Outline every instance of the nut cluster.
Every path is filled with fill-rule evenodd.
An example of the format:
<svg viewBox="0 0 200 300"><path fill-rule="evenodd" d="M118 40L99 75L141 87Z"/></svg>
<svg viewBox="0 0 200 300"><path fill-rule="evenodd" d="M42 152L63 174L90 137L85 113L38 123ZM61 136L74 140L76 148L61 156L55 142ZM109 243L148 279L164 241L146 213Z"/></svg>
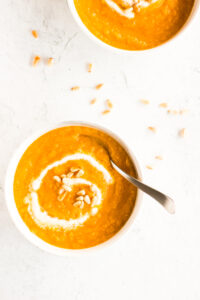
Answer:
<svg viewBox="0 0 200 300"><path fill-rule="evenodd" d="M85 193L87 192L83 189L77 192L76 197L77 195L76 200L73 205L75 207L80 207L78 208L83 209L85 204L89 204L88 205L92 204L92 206L96 205L98 200L97 195L96 197L94 185L91 185L90 188L91 192L93 193L92 198L92 200L88 194Z"/></svg>
<svg viewBox="0 0 200 300"><path fill-rule="evenodd" d="M81 177L84 173L85 172L81 169L79 168L75 168L73 166L67 174L63 174L60 176L55 175L53 178L56 182L60 183L61 185L58 191L58 196L57 200L61 202L63 201L67 194L67 193L72 191L72 189L69 184L68 179L73 177L73 176L77 177Z"/></svg>
<svg viewBox="0 0 200 300"><path fill-rule="evenodd" d="M83 170L79 168L71 167L68 173L60 175L61 176L55 175L53 178L56 182L60 184L58 192L58 195L57 200L61 202L64 200L68 193L72 191L71 185L70 187L69 183L69 178L76 177L76 178L80 177L85 174ZM73 204L74 207L79 207L77 208L83 209L85 204L94 206L98 204L98 198L96 194L96 190L94 185L92 184L90 187L90 192L92 193L92 197L89 196L84 189L80 190L76 193L76 198L74 203Z"/></svg>
<svg viewBox="0 0 200 300"><path fill-rule="evenodd" d="M78 207L82 209L83 209L85 203L89 205L91 203L91 199L90 199L89 195L86 194L85 190L79 190L81 191L77 192L76 197L77 195L76 200L73 205L75 206L73 207Z"/></svg>

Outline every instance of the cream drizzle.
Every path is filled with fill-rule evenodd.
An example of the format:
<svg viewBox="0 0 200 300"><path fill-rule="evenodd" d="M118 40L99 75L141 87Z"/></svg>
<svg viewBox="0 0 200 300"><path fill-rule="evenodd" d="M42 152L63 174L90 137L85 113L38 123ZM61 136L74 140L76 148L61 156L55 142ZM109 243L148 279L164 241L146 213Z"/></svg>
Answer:
<svg viewBox="0 0 200 300"><path fill-rule="evenodd" d="M69 161L78 160L86 160L103 174L104 180L109 184L113 183L113 178L103 165L97 162L92 156L80 153L71 155L65 156L64 158L53 163L48 166L40 173L39 177L34 180L30 186L30 193L25 197L25 202L28 206L28 211L33 219L40 227L45 228L52 228L56 230L62 229L67 230L74 229L81 225L92 216L99 212L98 211L102 202L102 194L99 188L93 183L83 178L67 178L67 183L71 188L75 185L81 184L91 186L92 184L97 200L95 201L95 205L91 205L91 210L78 218L67 220L49 216L47 212L42 210L40 206L37 192L41 185L44 178L48 172L50 170Z"/></svg>
<svg viewBox="0 0 200 300"><path fill-rule="evenodd" d="M115 2L117 1L114 0L103 0L108 6L122 16L127 17L125 18L131 19L135 17L134 8L135 5L138 9L147 7L152 4L160 0L153 0L149 1L143 0L121 0L121 5Z"/></svg>

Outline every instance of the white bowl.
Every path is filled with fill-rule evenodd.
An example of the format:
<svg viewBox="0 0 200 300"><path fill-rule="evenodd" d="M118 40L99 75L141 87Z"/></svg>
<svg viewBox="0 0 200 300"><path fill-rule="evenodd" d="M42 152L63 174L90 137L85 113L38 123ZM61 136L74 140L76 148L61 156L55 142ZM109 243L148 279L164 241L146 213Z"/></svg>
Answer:
<svg viewBox="0 0 200 300"><path fill-rule="evenodd" d="M65 249L54 246L44 241L31 232L27 226L22 219L17 209L15 202L13 188L14 178L17 166L22 156L26 150L34 141L47 132L57 128L69 126L84 126L97 129L106 133L118 141L127 152L130 156L135 167L138 176L141 180L141 172L137 161L135 157L132 153L127 147L121 139L120 139L114 134L108 130L97 125L81 122L63 122L39 131L32 136L27 139L15 152L11 160L6 174L5 187L5 196L8 209L12 219L15 225L18 229L31 243L40 248L50 253L63 256L70 255L75 255L92 252L98 249L104 248L106 246L110 245L127 231L132 225L139 208L141 201L142 196L142 192L138 189L135 205L133 211L131 215L121 230L117 233L111 238L105 242L93 247L78 250L70 249Z"/></svg>
<svg viewBox="0 0 200 300"><path fill-rule="evenodd" d="M142 50L130 50L120 49L110 45L101 40L94 35L85 25L82 21L76 9L74 2L74 0L66 0L68 1L68 5L72 14L73 17L76 22L85 34L97 44L103 47L104 48L116 53L123 53L127 54L134 53L154 52L161 48L162 48L169 44L173 41L178 37L182 36L182 33L191 25L192 21L194 21L196 15L200 4L200 0L195 0L194 5L190 14L187 20L177 33L168 40L161 44L153 48Z"/></svg>

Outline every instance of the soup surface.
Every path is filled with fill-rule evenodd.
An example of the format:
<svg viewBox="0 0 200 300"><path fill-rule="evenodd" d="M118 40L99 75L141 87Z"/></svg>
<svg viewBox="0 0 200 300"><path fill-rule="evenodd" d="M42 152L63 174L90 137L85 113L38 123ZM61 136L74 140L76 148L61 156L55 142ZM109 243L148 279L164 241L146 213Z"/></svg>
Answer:
<svg viewBox="0 0 200 300"><path fill-rule="evenodd" d="M108 149L113 160L120 167L132 175L137 177L134 166L129 156L119 143L105 133L93 128L78 126L66 126L48 132L39 138L30 145L23 155L17 167L14 180L14 196L17 208L23 220L31 231L46 242L59 247L71 249L78 249L91 247L99 244L109 239L119 231L129 218L134 208L137 191L131 184L124 179L111 167L107 150Z"/></svg>
<svg viewBox="0 0 200 300"><path fill-rule="evenodd" d="M142 50L155 47L163 43L168 40L177 33L187 20L194 4L194 0L74 0L75 6L82 21L86 26L97 38L114 47L129 50Z"/></svg>

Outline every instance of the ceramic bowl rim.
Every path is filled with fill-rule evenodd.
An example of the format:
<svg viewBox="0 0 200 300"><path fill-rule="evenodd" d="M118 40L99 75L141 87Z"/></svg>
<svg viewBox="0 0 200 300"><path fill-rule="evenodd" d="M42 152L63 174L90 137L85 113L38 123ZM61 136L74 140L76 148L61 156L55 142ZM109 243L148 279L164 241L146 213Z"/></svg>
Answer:
<svg viewBox="0 0 200 300"><path fill-rule="evenodd" d="M121 146L125 149L129 155L132 161L135 166L138 178L142 179L141 171L137 160L134 154L130 150L124 142L116 134L105 128L97 124L79 121L66 121L64 122L60 122L53 125L48 126L36 132L30 136L17 148L12 157L8 166L5 182L5 197L8 210L11 217L14 223L17 228L24 236L30 242L41 249L50 253L53 254L62 256L77 255L94 252L99 249L106 248L104 247L109 246L131 228L134 222L136 216L140 207L142 199L142 192L139 190L137 190L137 195L135 205L131 215L123 227L112 237L108 240L98 245L94 246L90 248L78 249L67 249L54 246L44 241L31 232L27 226L22 219L17 209L14 198L13 189L13 185L15 172L20 159L28 147L38 138L44 134L48 132L57 128L69 126L83 126L97 129L109 135L119 142Z"/></svg>
<svg viewBox="0 0 200 300"><path fill-rule="evenodd" d="M130 54L128 55L147 53L153 53L159 51L167 46L168 46L173 43L179 38L185 33L186 29L188 29L195 19L195 17L197 14L200 4L200 0L194 0L194 4L192 9L188 18L184 24L176 34L174 35L169 39L163 43L155 47L149 49L141 50L131 50L121 49L110 45L98 38L90 31L82 21L75 7L74 0L67 0L70 11L74 19L79 26L82 31L83 32L92 40L97 44L105 49L109 50L114 53L121 54Z"/></svg>

